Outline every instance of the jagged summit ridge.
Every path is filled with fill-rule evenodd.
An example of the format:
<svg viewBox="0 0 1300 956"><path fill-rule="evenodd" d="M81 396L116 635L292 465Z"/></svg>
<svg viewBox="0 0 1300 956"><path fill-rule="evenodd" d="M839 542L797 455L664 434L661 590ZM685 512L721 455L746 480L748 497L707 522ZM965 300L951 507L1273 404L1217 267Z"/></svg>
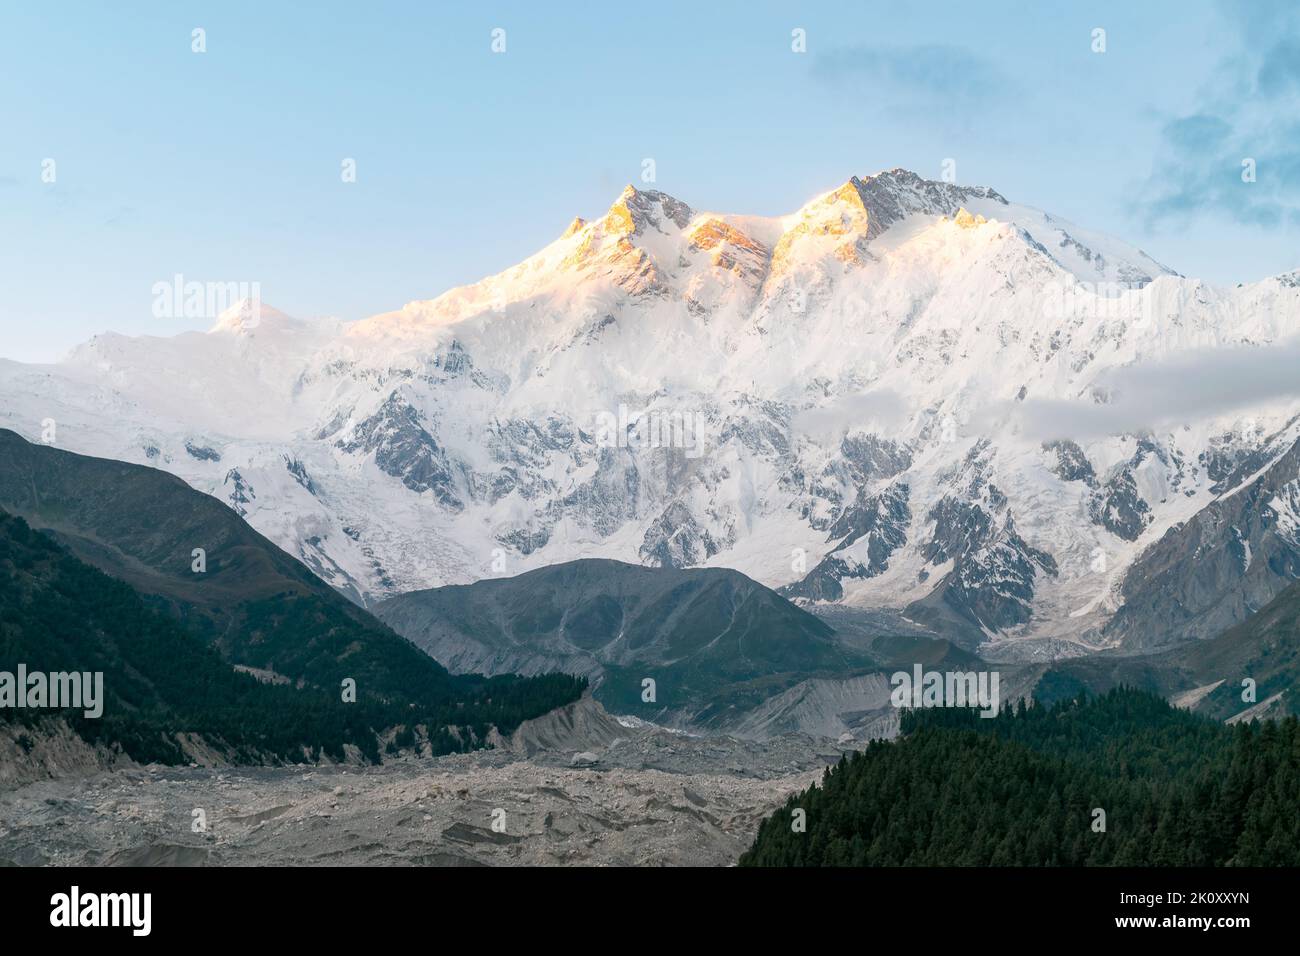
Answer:
<svg viewBox="0 0 1300 956"><path fill-rule="evenodd" d="M1042 260L1062 273L1062 280L1140 286L1170 271L1135 249L1095 235L1036 210L1012 204L992 188L928 180L897 167L867 177L854 177L788 215L771 217L701 211L659 189L626 186L602 217L589 221L577 216L554 242L504 273L357 323L350 332L356 339L415 340L441 336L448 327L471 319L498 317L521 306L534 310L539 297L565 300L567 309L595 320L619 296L677 299L694 314L704 317L720 306L750 313L760 325L770 312L792 296L817 295L841 268L858 269L894 254L892 248L879 242L898 228L955 218L960 210L1001 226L990 238Z"/></svg>
<svg viewBox="0 0 1300 956"><path fill-rule="evenodd" d="M679 230L685 229L693 215L690 207L666 193L655 190L640 190L629 184L624 189L603 220L604 227L613 234L632 236L642 233L650 227L665 231L664 224L669 222Z"/></svg>

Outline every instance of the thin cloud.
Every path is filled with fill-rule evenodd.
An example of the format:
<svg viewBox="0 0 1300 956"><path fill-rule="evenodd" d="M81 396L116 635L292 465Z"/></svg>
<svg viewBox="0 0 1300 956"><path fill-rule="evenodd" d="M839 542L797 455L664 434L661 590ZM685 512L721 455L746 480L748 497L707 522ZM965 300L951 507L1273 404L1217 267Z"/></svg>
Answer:
<svg viewBox="0 0 1300 956"><path fill-rule="evenodd" d="M1102 402L1050 400L1032 400L990 410L978 420L985 429L1010 414L1026 437L1036 440L1072 439L1080 441L1120 434L1140 434L1245 411L1264 403L1300 398L1300 340L1271 346L1239 347L1188 351L1159 362L1131 365L1101 376L1096 383L1096 393L1107 398Z"/></svg>
<svg viewBox="0 0 1300 956"><path fill-rule="evenodd" d="M850 429L865 428L874 431L890 430L906 422L909 407L898 393L889 389L878 389L844 397L826 405L802 411L792 417L791 428L793 433L821 437L837 437Z"/></svg>
<svg viewBox="0 0 1300 956"><path fill-rule="evenodd" d="M1187 220L1208 213L1251 226L1269 228L1300 226L1300 111L1300 14L1292 3L1257 2L1246 7L1222 5L1223 36L1231 48L1216 66L1199 110L1169 120L1163 125L1153 172L1134 204L1149 228Z"/></svg>

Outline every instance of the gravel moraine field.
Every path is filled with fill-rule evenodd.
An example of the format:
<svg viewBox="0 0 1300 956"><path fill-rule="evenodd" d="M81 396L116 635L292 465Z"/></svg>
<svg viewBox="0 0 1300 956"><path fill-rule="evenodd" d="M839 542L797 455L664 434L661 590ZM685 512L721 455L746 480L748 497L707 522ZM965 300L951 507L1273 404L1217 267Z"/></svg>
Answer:
<svg viewBox="0 0 1300 956"><path fill-rule="evenodd" d="M544 718L520 729L502 749L431 759L402 758L381 766L241 768L135 766L82 776L39 781L0 793L0 865L731 865L749 845L759 822L790 795L819 779L826 764L839 758L837 747L796 734L759 744L725 737L695 737L658 728L618 725L588 699L577 706L582 720ZM207 831L194 832L195 810L203 810Z"/></svg>

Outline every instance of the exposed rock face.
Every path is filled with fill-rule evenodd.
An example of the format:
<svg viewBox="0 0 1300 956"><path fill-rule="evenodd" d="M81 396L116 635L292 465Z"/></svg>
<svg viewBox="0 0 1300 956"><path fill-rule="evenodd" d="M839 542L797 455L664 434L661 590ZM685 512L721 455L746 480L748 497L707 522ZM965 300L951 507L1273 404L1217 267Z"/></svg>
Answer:
<svg viewBox="0 0 1300 956"><path fill-rule="evenodd" d="M1096 485L1096 476L1093 468L1082 448L1073 440L1065 439L1044 443L1044 449L1053 455L1052 471L1063 481L1069 482L1080 481L1092 487Z"/></svg>
<svg viewBox="0 0 1300 956"><path fill-rule="evenodd" d="M1107 632L1129 649L1142 649L1215 636L1264 606L1300 576L1300 443L1295 444L1271 466L1236 490L1217 499L1180 526L1171 529L1141 556L1123 585L1123 605L1111 620Z"/></svg>
<svg viewBox="0 0 1300 956"><path fill-rule="evenodd" d="M432 491L441 504L458 511L462 505L456 494L452 466L446 453L425 427L423 417L398 393L394 393L376 413L357 425L348 438L338 440L337 445L342 451L350 453L364 452L373 453L376 465L384 472L401 480L406 487L415 492Z"/></svg>
<svg viewBox="0 0 1300 956"><path fill-rule="evenodd" d="M880 236L891 226L914 214L953 216L963 210L963 203L972 199L986 199L1005 204L1005 200L991 189L927 181L906 170L892 170L878 176L861 179L856 176L821 199L805 207L797 224L785 233L773 251L773 274L780 275L789 268L796 245L810 237L847 240L835 247L835 256L846 261L857 261L867 242Z"/></svg>
<svg viewBox="0 0 1300 956"><path fill-rule="evenodd" d="M969 626L967 641L976 642L974 634L1024 624L1032 617L1032 601L1038 577L1057 575L1057 564L1050 554L1032 546L1018 533L1007 497L990 481L995 453L990 442L980 442L971 448L963 462L943 477L947 491L928 512L930 535L919 549L929 568L946 570L930 594L913 604L908 612L939 625L952 618Z"/></svg>
<svg viewBox="0 0 1300 956"><path fill-rule="evenodd" d="M907 530L913 518L909 505L909 488L905 483L888 486L881 494L862 497L836 519L829 530L829 537L840 538L838 547L801 581L784 589L782 594L819 601L836 601L843 595L842 582L851 579L869 578L888 570L890 556L907 541Z"/></svg>
<svg viewBox="0 0 1300 956"><path fill-rule="evenodd" d="M719 219L713 218L701 223L689 232L692 247L710 254L710 262L717 268L734 274L749 285L756 287L766 275L770 251L760 242L747 235L734 226Z"/></svg>
<svg viewBox="0 0 1300 956"><path fill-rule="evenodd" d="M36 781L62 777L81 776L112 768L135 766L129 758L103 747L93 747L72 731L65 721L55 720L28 726L8 722L0 723L0 793Z"/></svg>
<svg viewBox="0 0 1300 956"><path fill-rule="evenodd" d="M874 434L853 433L845 435L840 444L843 464L852 483L859 486L865 485L877 480L893 478L911 467L913 459L911 448L892 440L882 438Z"/></svg>
<svg viewBox="0 0 1300 956"><path fill-rule="evenodd" d="M226 500L234 510L242 516L246 516L248 512L247 507L252 504L256 496L254 491L237 469L233 469L227 473L224 483L229 489Z"/></svg>
<svg viewBox="0 0 1300 956"><path fill-rule="evenodd" d="M717 536L706 526L702 526L683 502L672 502L647 531L639 554L647 564L660 567L685 568L703 564L712 556L734 543L734 534L729 534L725 522L721 534Z"/></svg>
<svg viewBox="0 0 1300 956"><path fill-rule="evenodd" d="M201 461L209 461L218 462L222 459L219 452L212 448L204 446L199 446L187 441L185 444L185 451L194 458Z"/></svg>
<svg viewBox="0 0 1300 956"><path fill-rule="evenodd" d="M625 236L639 235L650 229L666 231L663 227L669 222L679 230L686 228L692 216L690 207L669 195L655 190L639 190L629 184L606 215L603 225L609 232Z"/></svg>
<svg viewBox="0 0 1300 956"><path fill-rule="evenodd" d="M1140 494L1131 472L1126 469L1117 473L1100 488L1090 502L1089 513L1093 520L1125 541L1135 541L1152 519L1150 508Z"/></svg>

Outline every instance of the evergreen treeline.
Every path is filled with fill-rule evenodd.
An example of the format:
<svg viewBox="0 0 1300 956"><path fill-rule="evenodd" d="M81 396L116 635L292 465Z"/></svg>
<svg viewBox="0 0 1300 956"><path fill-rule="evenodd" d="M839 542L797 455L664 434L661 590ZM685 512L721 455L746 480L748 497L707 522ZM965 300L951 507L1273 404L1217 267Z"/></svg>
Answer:
<svg viewBox="0 0 1300 956"><path fill-rule="evenodd" d="M877 741L825 771L822 783L792 798L762 824L742 866L1107 866L1300 866L1300 722L1295 719L1228 726L1177 709L1153 694L1120 687L1098 698L1079 697L1050 706L1020 704L991 718L980 718L975 710L937 708L906 711L899 740ZM794 810L805 810L806 832L796 832ZM1095 830L1095 808L1105 810L1105 832Z"/></svg>
<svg viewBox="0 0 1300 956"><path fill-rule="evenodd" d="M175 737L179 732L199 735L237 762L342 760L345 744L353 744L371 761L380 760L379 735L396 732L389 751L416 745L416 727L427 740L421 752L438 754L467 750L482 744L492 725L507 734L521 722L578 698L587 680L564 675L489 678L453 675L409 645L380 642L359 653L332 658L320 649L346 639L346 621L329 620L330 609L298 615L292 632L253 621L279 647L301 639L313 664L307 673L321 682L300 679L292 685L263 683L237 670L168 614L147 604L130 587L81 562L20 519L0 512L0 670L13 672L21 661L31 671L104 672L104 715L91 719L76 711L0 708L0 720L32 725L58 714L85 740L117 746L138 762L176 763L187 759ZM349 675L357 681L357 702L343 703L339 681ZM329 637L322 642L308 632L311 619L324 615ZM371 653L375 646L388 652L384 658Z"/></svg>

